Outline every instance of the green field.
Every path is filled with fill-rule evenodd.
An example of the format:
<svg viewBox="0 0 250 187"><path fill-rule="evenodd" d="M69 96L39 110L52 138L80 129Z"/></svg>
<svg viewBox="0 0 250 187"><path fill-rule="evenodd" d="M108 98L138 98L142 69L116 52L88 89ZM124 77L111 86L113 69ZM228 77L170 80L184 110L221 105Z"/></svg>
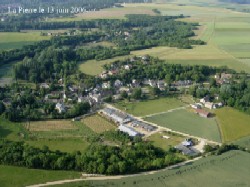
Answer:
<svg viewBox="0 0 250 187"><path fill-rule="evenodd" d="M75 122L71 124L76 128L74 129L65 130L59 129L51 129L40 131L38 131L34 128L29 131L25 129L23 123L16 123L10 122L1 117L0 118L0 138L2 138L13 141L24 141L28 144L32 146L41 148L44 146L48 146L52 150L59 150L65 152L83 151L87 148L89 144L85 138L95 134L92 130L82 123L80 122ZM39 129L47 127L46 121L43 122L44 127L40 123Z"/></svg>
<svg viewBox="0 0 250 187"><path fill-rule="evenodd" d="M130 57L128 56L117 56L119 57L115 57L111 59L96 61L98 60L90 60L83 62L79 63L79 69L84 73L90 75L97 75L101 73L104 69L103 70L103 65L112 63L113 62L119 60L124 60Z"/></svg>
<svg viewBox="0 0 250 187"><path fill-rule="evenodd" d="M181 101L175 98L162 98L158 99L150 100L138 102L124 102L116 103L115 106L116 107L127 112L136 116L145 116L151 114L163 112L165 112L171 109L174 109L179 107L183 107L184 105Z"/></svg>
<svg viewBox="0 0 250 187"><path fill-rule="evenodd" d="M6 166L0 165L0 186L3 187L23 187L29 185L48 182L51 181L61 180L65 179L69 179L80 178L80 174L79 172L67 171L54 171L40 170L21 168L23 167Z"/></svg>
<svg viewBox="0 0 250 187"><path fill-rule="evenodd" d="M147 138L148 141L152 141L153 145L161 148L165 150L167 150L171 147L173 147L181 143L181 142L186 138L182 136L177 134L165 132L158 132L160 133L156 133L152 134L149 138ZM163 138L163 136L168 136L169 138L170 139Z"/></svg>
<svg viewBox="0 0 250 187"><path fill-rule="evenodd" d="M246 186L250 186L250 169L250 158L249 153L238 151L231 151L218 156L211 156L204 158L200 159L200 160L182 167L178 167L174 169L170 170L162 171L152 174L130 177L114 180L94 181L88 182L84 182L70 183L62 185L58 185L55 187L81 187L89 185L90 186L96 186L109 187L113 186L120 187L120 186L127 187L167 187L165 186L174 187L189 187L191 186L198 187L202 186L207 187L223 187Z"/></svg>
<svg viewBox="0 0 250 187"><path fill-rule="evenodd" d="M196 114L193 112L183 109L172 112L164 114L157 115L144 119L147 121L155 123L161 126L169 128L173 130L178 131L189 134L191 135L200 137L219 142L221 142L221 140L219 130L216 122L214 118L210 118L210 119L200 117Z"/></svg>
<svg viewBox="0 0 250 187"><path fill-rule="evenodd" d="M235 141L233 143L240 146L247 148L249 151L250 149L250 136L248 136L243 138L242 138Z"/></svg>
<svg viewBox="0 0 250 187"><path fill-rule="evenodd" d="M110 122L104 118L99 115L92 115L94 116L89 116L85 118L82 120L84 124L95 132L98 133L102 133L106 131L114 130L118 127L116 125Z"/></svg>
<svg viewBox="0 0 250 187"><path fill-rule="evenodd" d="M220 128L222 133L222 137L224 142L230 142L246 136L249 136L250 134L250 116L246 114L231 108L221 108L223 109L216 110L216 114Z"/></svg>
<svg viewBox="0 0 250 187"><path fill-rule="evenodd" d="M0 44L0 50L3 49L3 50L17 48L21 48L22 46L31 44L37 41L46 40L47 40L51 37L47 36L40 36L40 32L35 32L35 31L33 32L25 32L27 33L21 32L0 32L0 39L1 37Z"/></svg>

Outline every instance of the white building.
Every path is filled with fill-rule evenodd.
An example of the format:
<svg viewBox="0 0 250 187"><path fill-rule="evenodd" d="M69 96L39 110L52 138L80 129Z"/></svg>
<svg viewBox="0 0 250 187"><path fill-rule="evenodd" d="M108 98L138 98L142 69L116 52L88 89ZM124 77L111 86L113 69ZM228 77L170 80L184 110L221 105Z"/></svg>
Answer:
<svg viewBox="0 0 250 187"><path fill-rule="evenodd" d="M65 107L63 103L57 103L56 106L56 110L58 110L58 113L62 113L66 111Z"/></svg>
<svg viewBox="0 0 250 187"><path fill-rule="evenodd" d="M40 84L40 89L49 89L50 87L47 83L44 83Z"/></svg>

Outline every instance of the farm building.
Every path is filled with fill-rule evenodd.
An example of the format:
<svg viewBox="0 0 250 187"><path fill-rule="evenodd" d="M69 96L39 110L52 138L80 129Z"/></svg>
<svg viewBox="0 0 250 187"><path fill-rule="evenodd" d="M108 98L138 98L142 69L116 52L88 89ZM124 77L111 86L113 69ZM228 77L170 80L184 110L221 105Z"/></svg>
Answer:
<svg viewBox="0 0 250 187"><path fill-rule="evenodd" d="M192 146L193 146L193 143L191 139L187 139L181 143L182 145L187 147Z"/></svg>
<svg viewBox="0 0 250 187"><path fill-rule="evenodd" d="M191 108L196 109L201 109L202 108L202 104L198 103L194 103L196 104L190 104Z"/></svg>
<svg viewBox="0 0 250 187"><path fill-rule="evenodd" d="M206 118L208 118L210 114L210 113L205 111L201 109L196 109L195 111L198 115L199 113L199 116Z"/></svg>
<svg viewBox="0 0 250 187"><path fill-rule="evenodd" d="M192 156L196 156L200 153L199 152L191 147L187 147L181 144L178 145L174 147L176 148L176 149L182 152L183 155Z"/></svg>
<svg viewBox="0 0 250 187"><path fill-rule="evenodd" d="M206 102L210 102L210 98L211 97L207 96L201 99L200 100L201 103L205 104Z"/></svg>
<svg viewBox="0 0 250 187"><path fill-rule="evenodd" d="M131 119L127 114L114 109L108 108L106 108L102 110L102 113L112 120L117 123L127 123L131 121Z"/></svg>
<svg viewBox="0 0 250 187"><path fill-rule="evenodd" d="M126 133L130 136L133 137L137 136L141 136L143 134L141 134L132 128L125 125L120 125L118 129L122 132Z"/></svg>
<svg viewBox="0 0 250 187"><path fill-rule="evenodd" d="M205 102L204 106L206 107L204 108L213 109L214 107L214 103L210 102Z"/></svg>
<svg viewBox="0 0 250 187"><path fill-rule="evenodd" d="M157 129L157 127L155 127L149 124L139 121L135 121L130 124L134 127L139 127L145 130L151 132L149 131L153 131Z"/></svg>

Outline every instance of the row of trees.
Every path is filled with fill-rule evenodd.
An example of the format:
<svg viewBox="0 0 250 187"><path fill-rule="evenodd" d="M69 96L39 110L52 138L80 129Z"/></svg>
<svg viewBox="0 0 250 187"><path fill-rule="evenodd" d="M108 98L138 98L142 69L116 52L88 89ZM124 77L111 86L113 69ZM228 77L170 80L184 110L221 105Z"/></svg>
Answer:
<svg viewBox="0 0 250 187"><path fill-rule="evenodd" d="M69 153L63 153L59 151L50 151L47 146L42 149L32 147L22 142L15 142L1 141L0 146L0 164L20 166L31 168L53 170L71 170L84 171L88 173L110 174L124 174L157 169L183 161L183 157L180 157L176 154L174 148L167 152L153 146L149 143L142 142L136 143L130 146L126 145L120 147L116 147L99 145L93 145L88 148L85 153L77 152L71 154Z"/></svg>
<svg viewBox="0 0 250 187"><path fill-rule="evenodd" d="M143 81L144 79L163 80L164 80L169 84L173 83L173 81L186 80L192 80L196 82L200 82L206 80L212 75L223 72L226 70L227 72L227 67L213 67L201 65L195 65L191 66L189 65L185 66L178 64L166 64L166 63L156 59L157 60L153 59L148 62L148 65L145 66L142 61L133 62L133 66L131 70L127 71L125 70L121 70L119 74L120 75L115 75L111 78L112 80L119 79L123 80L127 83L131 83L133 79L140 80L138 81ZM117 68L122 69L122 64L130 63L127 61L123 61L125 62L117 62L112 65L107 65L104 67L108 70L111 69L115 66Z"/></svg>

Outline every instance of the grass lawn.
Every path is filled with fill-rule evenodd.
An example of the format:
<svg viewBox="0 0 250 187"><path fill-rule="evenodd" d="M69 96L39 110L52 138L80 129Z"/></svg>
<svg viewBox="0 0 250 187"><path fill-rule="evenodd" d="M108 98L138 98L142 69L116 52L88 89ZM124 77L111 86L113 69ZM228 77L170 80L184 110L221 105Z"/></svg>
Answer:
<svg viewBox="0 0 250 187"><path fill-rule="evenodd" d="M40 33L38 32L26 32L28 33L20 32L0 32L0 39L1 37L0 44L0 50L3 49L3 50L17 48L21 48L22 46L31 44L37 41L46 40L47 40L51 37L47 36L40 36Z"/></svg>
<svg viewBox="0 0 250 187"><path fill-rule="evenodd" d="M27 136L28 132L27 131L23 126L21 123L14 123L7 120L0 116L0 138L9 139L7 140L16 141L23 141L23 139L21 135L22 133L25 136Z"/></svg>
<svg viewBox="0 0 250 187"><path fill-rule="evenodd" d="M216 110L216 114L219 125L222 133L222 137L224 142L230 142L246 136L249 136L250 134L250 115L248 115L237 110L230 108L224 108Z"/></svg>
<svg viewBox="0 0 250 187"><path fill-rule="evenodd" d="M110 186L123 187L134 187L132 186L141 187L167 187L165 186L174 187L187 187L192 186L197 187L201 186L208 187L222 187L245 186L250 186L250 169L250 158L249 153L238 151L231 151L218 156L210 156L199 160L193 163L188 164L185 166L174 168L176 169L162 171L152 174L130 177L114 180L110 180L92 181L91 184L93 186L112 187ZM55 187L76 187L74 186L82 187L87 185L87 182L78 182L74 183L70 183L63 185L58 185ZM179 174L176 172L182 172Z"/></svg>
<svg viewBox="0 0 250 187"><path fill-rule="evenodd" d="M147 140L152 141L153 145L161 148L165 150L168 150L170 147L171 146L173 147L177 145L183 141L184 139L185 138L181 136L176 134L176 135L172 133L164 132L158 132L160 133L155 133L150 136ZM170 138L168 139L164 138L163 136L166 136Z"/></svg>
<svg viewBox="0 0 250 187"><path fill-rule="evenodd" d="M43 121L43 123L39 122L32 122L30 126L38 126L32 129L34 131L28 131L23 127L27 124L18 123L14 123L4 119L4 118L0 117L0 138L2 138L13 141L23 141L32 146L41 148L46 145L52 150L59 150L65 152L84 151L89 144L85 138L95 134L89 127L80 122L76 122L64 121L68 125L74 129L65 129L64 127L60 128L55 129L48 126L50 124L51 126L51 121ZM62 120L57 120L52 124L56 124ZM42 131L36 131L40 129Z"/></svg>
<svg viewBox="0 0 250 187"><path fill-rule="evenodd" d="M183 107L184 105L181 101L175 98L162 98L158 99L150 100L138 102L126 102L122 101L119 103L114 104L115 106L116 107L127 112L136 116L145 116L151 114L163 112L165 112L171 109L174 109L179 107Z"/></svg>
<svg viewBox="0 0 250 187"><path fill-rule="evenodd" d="M80 174L79 172L67 171L50 171L44 170L28 169L20 167L8 166L0 165L0 186L3 187L23 187L29 185L42 183L59 180L68 179L80 178Z"/></svg>
<svg viewBox="0 0 250 187"><path fill-rule="evenodd" d="M207 119L205 118L200 117L196 114L193 112L183 109L172 112L164 114L157 115L147 118L144 119L146 120L155 123L161 126L169 128L173 130L178 131L192 135L212 140L219 142L221 142L221 140L219 130L216 122L214 118Z"/></svg>
<svg viewBox="0 0 250 187"><path fill-rule="evenodd" d="M95 115L87 117L82 120L84 124L93 130L94 132L99 133L100 133L111 130L116 129L116 126L110 122L98 115Z"/></svg>
<svg viewBox="0 0 250 187"><path fill-rule="evenodd" d="M128 58L129 58L129 54L128 56L121 56L115 57L111 59L96 61L98 60L90 60L80 63L79 62L79 67L82 72L89 75L97 75L101 73L104 69L103 70L103 65L112 63L113 62L119 60L124 60Z"/></svg>
<svg viewBox="0 0 250 187"><path fill-rule="evenodd" d="M50 150L54 151L59 150L63 152L67 152L71 153L77 151L79 151L84 152L84 151L89 145L89 144L86 140L78 138L57 138L55 139L44 139L34 140L30 140L24 141L28 144L35 147L42 148L44 147L42 146L48 146Z"/></svg>

